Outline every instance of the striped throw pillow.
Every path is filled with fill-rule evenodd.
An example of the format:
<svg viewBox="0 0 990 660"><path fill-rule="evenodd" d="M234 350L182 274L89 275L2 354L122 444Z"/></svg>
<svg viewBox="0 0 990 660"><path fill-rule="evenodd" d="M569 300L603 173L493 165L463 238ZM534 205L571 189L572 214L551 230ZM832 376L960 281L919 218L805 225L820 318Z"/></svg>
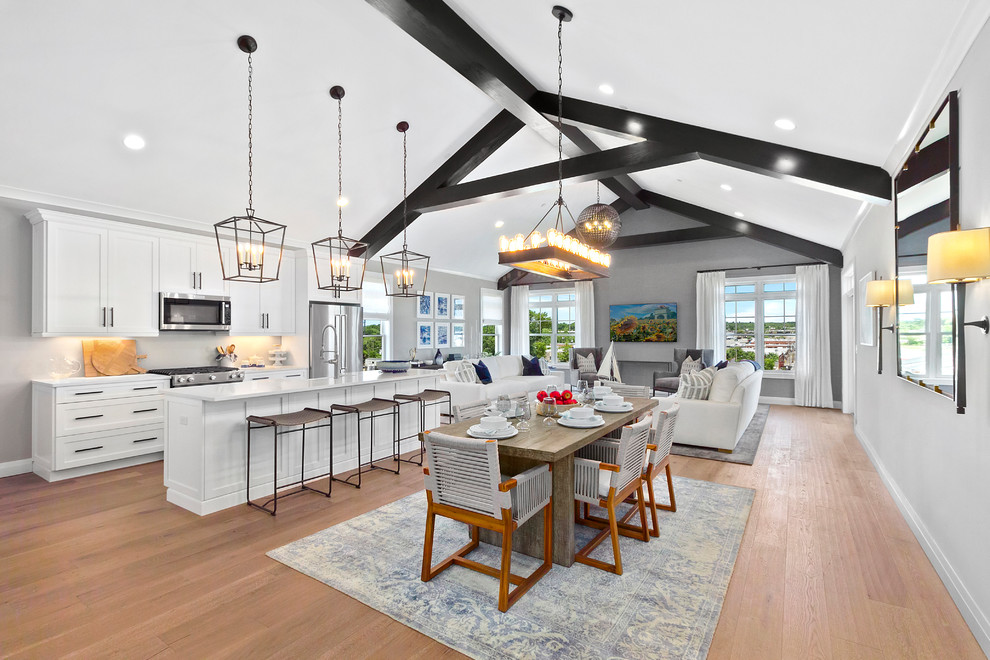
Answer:
<svg viewBox="0 0 990 660"><path fill-rule="evenodd" d="M716 370L713 366L705 369L684 374L680 376L680 382L677 394L680 398L685 399L707 400L709 395Z"/></svg>

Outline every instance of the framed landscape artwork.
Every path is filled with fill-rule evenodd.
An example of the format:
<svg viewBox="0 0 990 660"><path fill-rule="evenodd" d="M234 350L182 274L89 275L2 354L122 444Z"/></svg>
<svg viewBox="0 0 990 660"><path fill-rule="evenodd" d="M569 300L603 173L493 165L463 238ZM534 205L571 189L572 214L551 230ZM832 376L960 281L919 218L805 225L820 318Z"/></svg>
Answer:
<svg viewBox="0 0 990 660"><path fill-rule="evenodd" d="M435 332L435 348L448 348L451 346L450 329L451 331L450 323L440 322L435 323L434 334Z"/></svg>
<svg viewBox="0 0 990 660"><path fill-rule="evenodd" d="M435 302L434 295L432 292L424 292L424 294L418 297L417 304L417 318L433 318Z"/></svg>
<svg viewBox="0 0 990 660"><path fill-rule="evenodd" d="M433 322L425 322L419 321L417 324L417 331L416 348L434 348L434 326Z"/></svg>
<svg viewBox="0 0 990 660"><path fill-rule="evenodd" d="M643 304L611 305L609 309L610 337L611 341L628 342L677 342L677 303L648 303Z"/></svg>

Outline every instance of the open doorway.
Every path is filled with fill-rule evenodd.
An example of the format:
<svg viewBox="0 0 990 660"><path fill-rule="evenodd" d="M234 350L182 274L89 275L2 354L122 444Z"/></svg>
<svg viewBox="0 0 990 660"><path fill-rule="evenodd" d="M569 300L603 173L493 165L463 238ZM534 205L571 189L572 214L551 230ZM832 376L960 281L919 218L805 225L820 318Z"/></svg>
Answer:
<svg viewBox="0 0 990 660"><path fill-rule="evenodd" d="M855 415L856 353L858 345L856 333L856 288L855 267L853 263L842 269L841 278L842 351L842 412Z"/></svg>

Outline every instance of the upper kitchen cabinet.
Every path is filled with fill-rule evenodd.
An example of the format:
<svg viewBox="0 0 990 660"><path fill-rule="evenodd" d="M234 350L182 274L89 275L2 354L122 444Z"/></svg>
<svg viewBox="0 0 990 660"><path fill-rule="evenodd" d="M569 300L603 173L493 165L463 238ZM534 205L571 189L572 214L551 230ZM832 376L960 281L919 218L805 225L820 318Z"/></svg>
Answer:
<svg viewBox="0 0 990 660"><path fill-rule="evenodd" d="M161 291L168 292L195 293L210 295L226 295L226 290L216 240L178 235L174 237L161 238L159 251L160 257L159 267Z"/></svg>
<svg viewBox="0 0 990 660"><path fill-rule="evenodd" d="M27 215L33 226L33 256L32 277L33 299L32 334L36 336L74 336L85 335L152 336L158 334L158 309L157 296L159 288L158 239L151 231L117 229L114 223L53 211L33 211Z"/></svg>
<svg viewBox="0 0 990 660"><path fill-rule="evenodd" d="M263 283L229 282L229 293L231 304L231 335L291 335L296 333L295 313L296 279L296 256L287 248L283 253L277 281Z"/></svg>

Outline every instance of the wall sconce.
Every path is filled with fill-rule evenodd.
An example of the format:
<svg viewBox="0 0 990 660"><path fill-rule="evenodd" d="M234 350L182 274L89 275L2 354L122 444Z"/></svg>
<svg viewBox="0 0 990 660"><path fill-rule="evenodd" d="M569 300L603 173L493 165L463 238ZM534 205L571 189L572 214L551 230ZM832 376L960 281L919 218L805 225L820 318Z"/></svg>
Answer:
<svg viewBox="0 0 990 660"><path fill-rule="evenodd" d="M990 227L969 230L955 230L931 235L928 240L928 283L947 283L952 285L955 303L953 323L955 338L955 365L957 413L964 414L966 405L965 372L965 343L964 330L965 326L979 327L986 335L990 330L990 319L985 315L978 321L965 322L965 285L990 277Z"/></svg>
<svg viewBox="0 0 990 660"><path fill-rule="evenodd" d="M878 325L877 331L878 359L877 364L878 374L882 374L882 330L894 331L894 325L883 326L883 308L894 306L895 300L898 306L910 305L914 303L913 284L908 280L885 280L881 279L867 282L865 306L876 308Z"/></svg>

